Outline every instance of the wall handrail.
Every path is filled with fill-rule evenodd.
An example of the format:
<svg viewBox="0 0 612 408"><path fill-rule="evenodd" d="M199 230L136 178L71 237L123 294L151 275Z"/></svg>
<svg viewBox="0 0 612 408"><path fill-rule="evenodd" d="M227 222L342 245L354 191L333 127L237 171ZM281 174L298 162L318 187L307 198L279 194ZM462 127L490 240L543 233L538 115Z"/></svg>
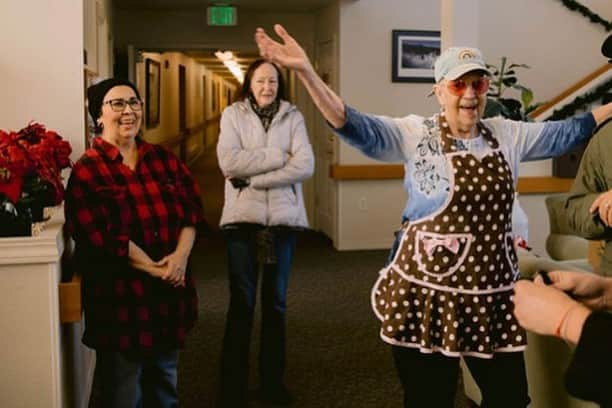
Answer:
<svg viewBox="0 0 612 408"><path fill-rule="evenodd" d="M567 88L559 94L546 103L540 106L531 112L529 113L529 117L536 120L543 114L551 110L556 106L573 95L577 93L591 83L600 79L609 72L612 74L612 64L605 64L600 67L583 78Z"/></svg>
<svg viewBox="0 0 612 408"><path fill-rule="evenodd" d="M329 177L335 181L360 181L383 180L401 180L404 176L404 166L400 164L390 165L340 165L336 164L330 166L329 173ZM517 191L523 194L538 194L559 193L569 191L573 182L573 178L563 178L551 176L536 176L534 177L519 177Z"/></svg>

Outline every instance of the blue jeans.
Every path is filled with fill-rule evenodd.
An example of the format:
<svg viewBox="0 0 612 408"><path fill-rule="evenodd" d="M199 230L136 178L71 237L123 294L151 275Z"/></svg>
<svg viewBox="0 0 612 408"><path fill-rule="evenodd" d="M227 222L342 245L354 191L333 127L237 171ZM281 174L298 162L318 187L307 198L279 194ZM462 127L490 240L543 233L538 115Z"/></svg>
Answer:
<svg viewBox="0 0 612 408"><path fill-rule="evenodd" d="M100 406L111 408L140 408L144 407L167 408L178 408L177 377L178 350L172 350L167 352L160 353L144 357L140 356L136 357L126 353L107 351L96 351L96 372L101 388L101 401Z"/></svg>
<svg viewBox="0 0 612 408"><path fill-rule="evenodd" d="M228 252L228 257L230 292L230 302L225 330L221 360L221 401L224 406L240 407L246 405L248 385L249 359L249 351L256 299L256 293L260 266L258 262L256 240L257 229L252 227L241 227L225 230ZM262 311L262 321L259 360L260 386L266 390L281 386L285 369L286 349L286 298L289 274L294 252L296 239L293 231L284 230L275 232L273 244L276 260L276 264L264 264L261 289Z"/></svg>

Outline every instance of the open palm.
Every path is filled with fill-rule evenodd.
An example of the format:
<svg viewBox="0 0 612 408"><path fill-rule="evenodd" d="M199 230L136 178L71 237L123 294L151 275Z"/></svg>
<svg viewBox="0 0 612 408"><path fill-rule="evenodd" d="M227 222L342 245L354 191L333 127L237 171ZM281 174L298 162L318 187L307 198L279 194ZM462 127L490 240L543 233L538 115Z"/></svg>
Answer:
<svg viewBox="0 0 612 408"><path fill-rule="evenodd" d="M259 48L261 57L287 68L299 71L305 70L310 66L310 62L304 50L287 32L281 25L277 24L274 27L275 32L281 39L283 43L278 42L270 38L263 28L257 28L255 35L255 40Z"/></svg>

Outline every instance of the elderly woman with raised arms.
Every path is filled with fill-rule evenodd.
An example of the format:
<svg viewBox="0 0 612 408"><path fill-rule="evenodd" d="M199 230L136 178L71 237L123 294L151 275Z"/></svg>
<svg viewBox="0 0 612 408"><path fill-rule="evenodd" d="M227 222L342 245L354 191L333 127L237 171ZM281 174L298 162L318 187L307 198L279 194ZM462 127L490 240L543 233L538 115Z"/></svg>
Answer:
<svg viewBox="0 0 612 408"><path fill-rule="evenodd" d="M548 158L562 154L589 137L597 125L612 114L612 104L564 121L541 123L525 123L498 118L482 119L489 82L489 73L480 50L468 47L452 47L445 50L434 64L435 82L433 89L441 111L429 117L413 115L397 118L362 113L348 105L319 78L303 49L279 24L274 29L282 41L275 41L259 28L254 36L263 57L293 70L309 92L319 110L342 139L372 158L393 162L402 161L405 166L404 185L409 197L401 218L402 226L394 243L389 263L381 271L371 293L372 308L381 322L380 337L391 346L397 371L404 388L404 407L453 407L460 358L464 359L482 392L484 407L527 407L529 400L523 354L527 338L513 315L511 297L518 274L517 257L514 247L511 215L520 162Z"/></svg>

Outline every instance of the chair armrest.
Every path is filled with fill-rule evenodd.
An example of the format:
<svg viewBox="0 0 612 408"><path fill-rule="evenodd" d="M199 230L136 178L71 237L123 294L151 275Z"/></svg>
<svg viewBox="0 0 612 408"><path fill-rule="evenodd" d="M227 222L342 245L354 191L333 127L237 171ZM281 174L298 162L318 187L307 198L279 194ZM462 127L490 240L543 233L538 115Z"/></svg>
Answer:
<svg viewBox="0 0 612 408"><path fill-rule="evenodd" d="M588 255L588 240L578 236L565 234L551 233L546 240L546 248L547 252L552 259L557 260L582 259L586 259Z"/></svg>

